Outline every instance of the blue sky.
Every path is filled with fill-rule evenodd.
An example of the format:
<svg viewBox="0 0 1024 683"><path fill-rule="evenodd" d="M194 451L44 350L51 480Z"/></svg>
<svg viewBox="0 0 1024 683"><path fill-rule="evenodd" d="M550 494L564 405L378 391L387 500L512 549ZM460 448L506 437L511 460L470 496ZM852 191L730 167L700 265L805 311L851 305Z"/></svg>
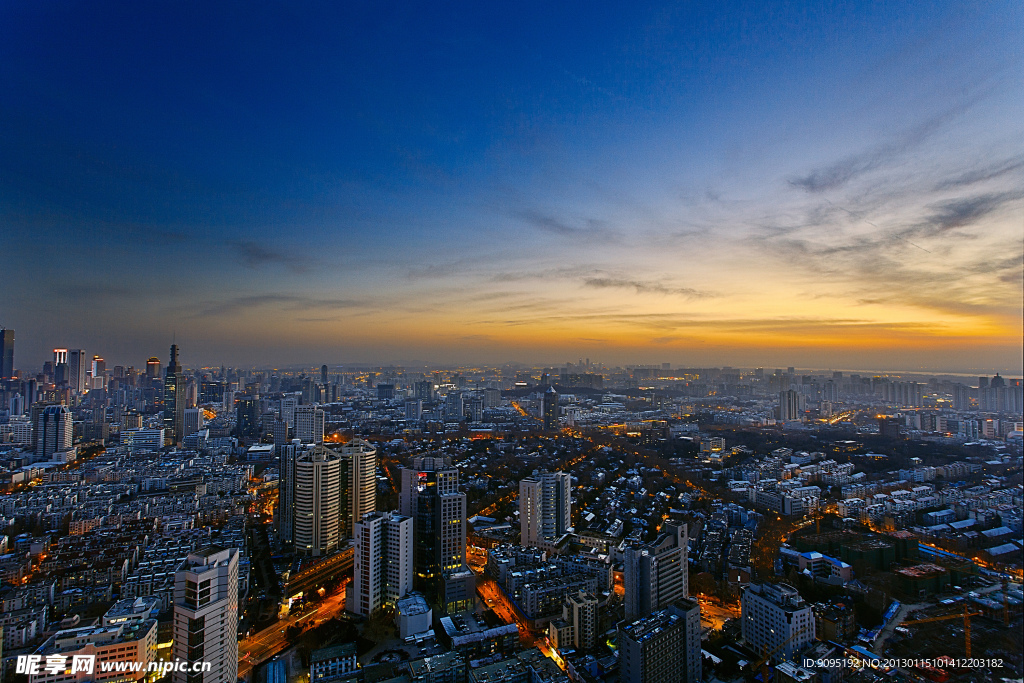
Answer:
<svg viewBox="0 0 1024 683"><path fill-rule="evenodd" d="M1018 3L754 3L576 4L184 3L83 3L0 4L0 218L6 255L0 283L7 294L0 323L17 329L19 364L39 365L53 346L81 347L136 366L177 336L187 364L436 360L558 362L584 355L620 362L727 363L1020 371L1022 237L1024 232L1024 8Z"/></svg>

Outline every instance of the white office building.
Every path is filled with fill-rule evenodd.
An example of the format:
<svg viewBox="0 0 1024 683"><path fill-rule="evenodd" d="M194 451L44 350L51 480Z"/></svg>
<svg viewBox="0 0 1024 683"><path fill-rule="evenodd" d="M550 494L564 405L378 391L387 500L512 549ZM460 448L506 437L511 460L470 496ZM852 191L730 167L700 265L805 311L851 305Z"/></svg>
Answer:
<svg viewBox="0 0 1024 683"><path fill-rule="evenodd" d="M365 515L355 526L354 578L348 597L349 610L359 615L368 616L384 605L394 605L412 589L413 573L413 519L396 513L375 511Z"/></svg>
<svg viewBox="0 0 1024 683"><path fill-rule="evenodd" d="M311 405L301 405L296 407L294 412L295 426L295 437L304 443L322 444L324 439L325 419L324 411Z"/></svg>
<svg viewBox="0 0 1024 683"><path fill-rule="evenodd" d="M806 648L815 639L815 624L813 611L794 588L786 584L765 584L749 584L743 591L741 602L741 629L743 638L755 653L772 653L775 661L793 660L795 654Z"/></svg>

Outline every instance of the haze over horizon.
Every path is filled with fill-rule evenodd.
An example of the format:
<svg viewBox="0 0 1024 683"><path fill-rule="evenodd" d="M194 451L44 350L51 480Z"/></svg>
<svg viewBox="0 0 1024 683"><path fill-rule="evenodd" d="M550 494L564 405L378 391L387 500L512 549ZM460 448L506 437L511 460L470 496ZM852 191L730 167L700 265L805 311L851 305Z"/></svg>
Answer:
<svg viewBox="0 0 1024 683"><path fill-rule="evenodd" d="M586 356L613 365L671 362L674 367L757 366L1021 374L1024 362L1024 7L1019 3L840 3L826 9L758 3L670 3L640 7L529 4L498 8L455 4L143 5L97 2L6 6L0 15L0 213L5 259L0 274L0 325L17 330L17 367L37 369L56 346L82 348L137 368L177 340L185 365L279 366L341 362L562 363Z"/></svg>

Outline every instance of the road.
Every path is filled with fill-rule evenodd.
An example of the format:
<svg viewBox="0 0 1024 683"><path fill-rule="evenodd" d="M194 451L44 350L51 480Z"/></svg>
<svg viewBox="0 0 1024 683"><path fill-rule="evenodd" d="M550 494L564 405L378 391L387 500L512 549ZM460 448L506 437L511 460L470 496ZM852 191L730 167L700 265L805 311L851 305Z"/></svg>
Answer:
<svg viewBox="0 0 1024 683"><path fill-rule="evenodd" d="M246 678L255 667L287 648L290 644L286 638L286 632L289 627L295 625L305 628L330 619L342 613L345 607L345 592L343 587L309 610L290 615L244 640L239 642L239 655L238 678Z"/></svg>
<svg viewBox="0 0 1024 683"><path fill-rule="evenodd" d="M698 599L700 606L702 627L715 630L721 630L726 620L739 618L740 615L738 602L730 606L726 606L712 603L710 601Z"/></svg>
<svg viewBox="0 0 1024 683"><path fill-rule="evenodd" d="M492 609L498 617L508 624L515 623L519 630L521 642L525 647L532 647L538 640L537 635L529 630L525 621L521 620L513 607L507 600L503 593L492 578L484 576L478 578L477 592L484 598L486 607Z"/></svg>

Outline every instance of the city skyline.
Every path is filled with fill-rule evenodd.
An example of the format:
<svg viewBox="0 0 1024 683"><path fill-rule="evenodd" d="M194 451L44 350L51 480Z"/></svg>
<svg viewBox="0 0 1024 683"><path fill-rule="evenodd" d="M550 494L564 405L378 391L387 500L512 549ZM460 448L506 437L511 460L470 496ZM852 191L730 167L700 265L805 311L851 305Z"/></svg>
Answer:
<svg viewBox="0 0 1024 683"><path fill-rule="evenodd" d="M138 368L177 342L186 367L409 363L558 364L586 355L612 365L670 362L675 368L760 365L1021 375L1024 196L1024 8L1010 1L969 8L946 2L919 2L897 7L853 3L825 10L721 5L600 10L587 6L487 8L453 6L256 8L243 14L221 6L132 7L116 3L7 9L0 33L0 83L9 95L0 109L0 216L5 244L0 325L17 330L16 367L36 371L56 346L80 348Z"/></svg>

